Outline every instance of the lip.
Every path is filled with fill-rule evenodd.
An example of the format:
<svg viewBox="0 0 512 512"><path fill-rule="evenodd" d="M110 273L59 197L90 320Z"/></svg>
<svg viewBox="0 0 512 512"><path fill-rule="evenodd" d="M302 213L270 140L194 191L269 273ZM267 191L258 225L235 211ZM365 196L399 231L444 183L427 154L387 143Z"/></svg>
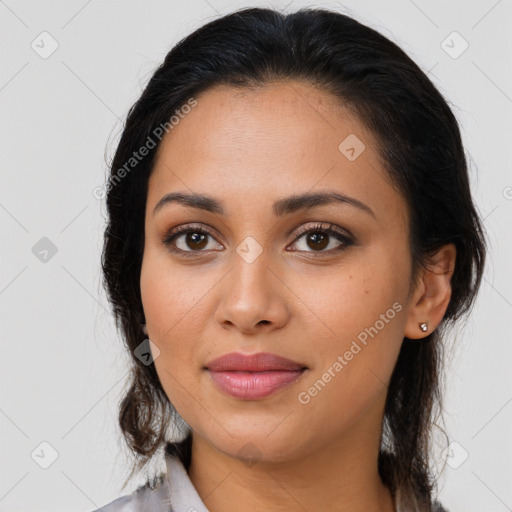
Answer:
<svg viewBox="0 0 512 512"><path fill-rule="evenodd" d="M233 352L219 357L206 364L206 368L211 371L237 371L246 372L283 371L294 371L306 369L307 366L298 362L270 353L262 352L250 355L246 355L241 353Z"/></svg>
<svg viewBox="0 0 512 512"><path fill-rule="evenodd" d="M270 353L259 353L251 355L246 355L239 353L228 353L212 361L205 367L218 389L238 399L251 400L261 399L290 385L301 377L308 368L304 365L295 361Z"/></svg>

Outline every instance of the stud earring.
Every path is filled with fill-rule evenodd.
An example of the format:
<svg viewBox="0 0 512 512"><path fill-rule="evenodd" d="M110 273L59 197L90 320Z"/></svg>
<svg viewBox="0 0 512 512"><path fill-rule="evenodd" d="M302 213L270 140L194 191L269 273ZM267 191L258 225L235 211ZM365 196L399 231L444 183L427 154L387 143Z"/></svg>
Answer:
<svg viewBox="0 0 512 512"><path fill-rule="evenodd" d="M147 328L145 323L142 323L141 325L143 333L147 336L148 334Z"/></svg>
<svg viewBox="0 0 512 512"><path fill-rule="evenodd" d="M420 323L419 326L420 330L424 332L428 331L428 322L422 322L424 323Z"/></svg>

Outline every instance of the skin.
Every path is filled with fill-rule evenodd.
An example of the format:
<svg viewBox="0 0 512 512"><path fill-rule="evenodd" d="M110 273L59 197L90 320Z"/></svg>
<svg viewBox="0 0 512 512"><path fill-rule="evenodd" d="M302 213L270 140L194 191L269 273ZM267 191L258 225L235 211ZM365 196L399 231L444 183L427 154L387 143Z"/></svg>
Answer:
<svg viewBox="0 0 512 512"><path fill-rule="evenodd" d="M140 283L148 336L160 351L154 364L168 398L193 431L192 460L188 475L208 509L213 512L250 511L394 511L393 498L378 475L377 460L388 384L404 337L420 340L440 324L450 299L455 246L445 245L411 291L411 266L408 239L409 220L405 200L393 187L379 159L375 138L336 98L303 82L276 82L253 90L218 86L197 97L198 104L163 138L148 186L144 252ZM204 366L212 359L233 351L246 353L271 352L305 364L309 368L296 382L264 399L240 400L217 390ZM291 195L323 190L338 192L356 198L372 209L374 216L349 204L332 203L277 217L272 213L272 202ZM396 302L403 306L378 332L306 405L298 401L298 394L307 390L347 351L360 332L374 325ZM167 204L153 216L154 206L166 193L175 192L207 194L223 202L224 215L174 203ZM296 236L298 227L332 224L352 234L354 244L340 251L344 244L330 234L320 250L306 235ZM188 258L173 252L161 242L174 227L191 223L211 231L203 246L181 234L173 246L194 254ZM351 133L365 143L365 150L352 162L337 147ZM249 235L264 251L250 264L235 251ZM254 463L242 456L251 446L256 452ZM417 325L428 320L429 332L424 334Z"/></svg>

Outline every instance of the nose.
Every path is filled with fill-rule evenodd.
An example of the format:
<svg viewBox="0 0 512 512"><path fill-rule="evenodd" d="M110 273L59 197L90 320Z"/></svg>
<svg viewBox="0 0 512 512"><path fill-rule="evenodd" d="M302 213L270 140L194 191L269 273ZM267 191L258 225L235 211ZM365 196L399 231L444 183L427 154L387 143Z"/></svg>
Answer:
<svg viewBox="0 0 512 512"><path fill-rule="evenodd" d="M269 331L283 327L287 323L290 311L286 296L290 294L289 290L263 253L256 260L249 263L236 253L233 264L229 272L222 281L219 291L220 298L216 312L216 320L224 329L237 330L245 334L251 334L259 332L264 328Z"/></svg>

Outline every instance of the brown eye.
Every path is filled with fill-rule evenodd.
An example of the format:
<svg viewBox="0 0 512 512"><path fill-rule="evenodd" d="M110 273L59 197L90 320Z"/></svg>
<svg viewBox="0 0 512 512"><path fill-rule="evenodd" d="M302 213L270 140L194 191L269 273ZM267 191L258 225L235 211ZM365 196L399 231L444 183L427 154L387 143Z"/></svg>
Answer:
<svg viewBox="0 0 512 512"><path fill-rule="evenodd" d="M347 249L349 246L354 245L354 240L347 235L334 225L330 225L325 228L322 224L318 224L309 228L305 227L301 228L297 234L293 245L298 246L298 251L303 252L310 253L316 256L328 255L334 253ZM215 239L211 232L201 227L187 225L178 227L165 236L161 242L173 252L186 257L192 257L198 255L198 253L207 253L213 250L217 250L222 249L222 245L218 244L215 247Z"/></svg>
<svg viewBox="0 0 512 512"><path fill-rule="evenodd" d="M329 240L329 235L325 233L319 232L314 232L306 234L306 242L308 246L316 250L320 250L324 249L328 246Z"/></svg>
<svg viewBox="0 0 512 512"><path fill-rule="evenodd" d="M183 235L181 235L185 237L184 240L186 246L192 249L197 250L204 249L207 245L207 238L209 235L202 233L194 232L190 232Z"/></svg>
<svg viewBox="0 0 512 512"><path fill-rule="evenodd" d="M213 239L213 235L207 230L200 227L184 226L180 226L167 235L163 240L163 244L173 251L178 252L186 256L193 255L192 253L205 252L210 242L209 238ZM210 249L215 250L215 244Z"/></svg>
<svg viewBox="0 0 512 512"><path fill-rule="evenodd" d="M320 253L319 255L343 250L354 244L353 240L343 233L339 231L336 227L331 224L328 228L318 224L309 228L304 228L300 230L294 244L299 246L299 251L303 252ZM304 240L300 245L299 242L302 238Z"/></svg>

